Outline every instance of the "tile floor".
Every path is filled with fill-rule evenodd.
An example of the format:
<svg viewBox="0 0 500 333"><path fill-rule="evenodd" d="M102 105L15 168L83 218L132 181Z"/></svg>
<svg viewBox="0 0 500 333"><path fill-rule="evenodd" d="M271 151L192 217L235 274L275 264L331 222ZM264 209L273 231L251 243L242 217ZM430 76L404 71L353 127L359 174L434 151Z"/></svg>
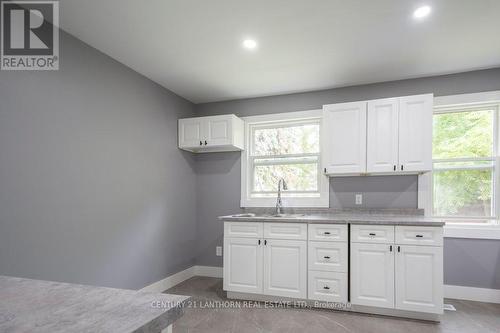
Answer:
<svg viewBox="0 0 500 333"><path fill-rule="evenodd" d="M197 301L198 308L186 308L184 316L174 323L173 333L201 332L210 333L234 332L238 333L257 332L303 332L314 333L319 332L390 333L394 332L415 333L439 332L460 333L475 333L500 332L500 304L495 304L455 300L446 300L446 303L452 304L457 308L455 312L446 311L440 324L435 323L413 320L328 310L277 308L270 309L258 308L206 308L209 301L228 301L222 288L222 279L218 278L194 277L164 292L172 294L180 294L193 296L192 301ZM200 305L206 306L201 309Z"/></svg>

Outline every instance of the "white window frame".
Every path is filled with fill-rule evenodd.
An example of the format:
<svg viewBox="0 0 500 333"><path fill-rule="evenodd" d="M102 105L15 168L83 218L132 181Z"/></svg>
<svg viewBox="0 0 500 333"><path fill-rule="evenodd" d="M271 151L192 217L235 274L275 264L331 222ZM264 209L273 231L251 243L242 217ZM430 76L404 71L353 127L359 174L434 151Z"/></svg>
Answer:
<svg viewBox="0 0 500 333"><path fill-rule="evenodd" d="M499 135L500 91L487 92L447 96L434 97L434 114L438 114L442 113L473 110L475 108L480 109L493 106L496 110L494 117L494 141L493 145L494 179L493 189L494 193L493 197L494 217L489 222L480 224L473 221L488 219L483 217L438 217L446 220L445 233L445 237L452 238L496 239L500 239L500 226L499 222L500 202L500 172ZM429 172L419 176L418 187L419 188L418 197L419 207L425 210L426 215L432 216L433 210L433 173ZM487 158L478 158L474 160L487 160Z"/></svg>
<svg viewBox="0 0 500 333"><path fill-rule="evenodd" d="M318 158L318 188L320 197L282 197L283 207L329 207L329 178L321 172L321 156L323 148L321 142L321 132L323 127L322 110L309 110L304 111L245 117L243 119L245 123L245 149L242 153L241 166L241 207L274 207L276 204L276 197L264 198L251 197L251 193L253 176L252 158L250 155L252 150L250 146L253 144L252 136L252 127L272 125L274 123L289 123L298 122L319 121L320 127L320 150Z"/></svg>

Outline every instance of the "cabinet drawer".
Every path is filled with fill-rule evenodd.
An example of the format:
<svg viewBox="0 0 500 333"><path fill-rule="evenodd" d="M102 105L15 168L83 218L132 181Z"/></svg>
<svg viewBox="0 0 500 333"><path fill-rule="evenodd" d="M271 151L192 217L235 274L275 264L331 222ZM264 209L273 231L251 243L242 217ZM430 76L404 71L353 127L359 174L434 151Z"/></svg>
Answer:
<svg viewBox="0 0 500 333"><path fill-rule="evenodd" d="M303 223L264 223L264 238L269 239L286 239L303 240L307 240L307 225Z"/></svg>
<svg viewBox="0 0 500 333"><path fill-rule="evenodd" d="M443 245L443 227L432 227L410 226L396 226L396 244L420 245L441 246Z"/></svg>
<svg viewBox="0 0 500 333"><path fill-rule="evenodd" d="M263 234L263 223L259 222L224 222L224 237L234 237L257 238L262 238Z"/></svg>
<svg viewBox="0 0 500 333"><path fill-rule="evenodd" d="M308 256L309 270L311 270L341 272L347 272L347 263L348 259L347 242L325 242L309 241L308 250Z"/></svg>
<svg viewBox="0 0 500 333"><path fill-rule="evenodd" d="M351 225L351 242L366 243L382 243L389 244L394 243L394 226L380 225Z"/></svg>
<svg viewBox="0 0 500 333"><path fill-rule="evenodd" d="M347 302L347 273L313 271L309 271L308 276L308 297L310 300L314 300L332 302Z"/></svg>
<svg viewBox="0 0 500 333"><path fill-rule="evenodd" d="M308 227L308 234L309 240L318 241L336 241L347 242L348 239L347 234L347 225L342 225L320 224L310 224Z"/></svg>

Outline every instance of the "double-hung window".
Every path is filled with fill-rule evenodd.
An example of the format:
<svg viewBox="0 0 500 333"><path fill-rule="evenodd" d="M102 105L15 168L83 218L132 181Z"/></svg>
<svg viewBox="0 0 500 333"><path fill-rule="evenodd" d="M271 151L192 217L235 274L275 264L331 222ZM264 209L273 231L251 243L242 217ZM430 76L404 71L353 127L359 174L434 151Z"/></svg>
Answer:
<svg viewBox="0 0 500 333"><path fill-rule="evenodd" d="M498 200L497 191L498 168L497 161L497 127L499 104L488 104L462 105L450 107L439 107L435 108L433 123L433 161L432 184L432 211L434 216L443 217L452 222L479 223L489 223L497 217Z"/></svg>
<svg viewBox="0 0 500 333"><path fill-rule="evenodd" d="M259 121L246 120L246 144L245 157L242 161L242 206L253 207L267 207L276 205L278 180L283 179L287 185L287 190L282 191L283 205L290 207L328 207L328 179L320 171L321 150L320 145L321 118L317 117L297 119L280 119L274 115L273 120L266 121L259 117Z"/></svg>

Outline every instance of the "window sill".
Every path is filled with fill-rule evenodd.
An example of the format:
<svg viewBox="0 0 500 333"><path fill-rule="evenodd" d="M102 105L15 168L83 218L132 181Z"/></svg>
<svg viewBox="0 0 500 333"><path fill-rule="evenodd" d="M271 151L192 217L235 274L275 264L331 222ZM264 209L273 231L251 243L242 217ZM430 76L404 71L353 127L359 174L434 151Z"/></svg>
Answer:
<svg viewBox="0 0 500 333"><path fill-rule="evenodd" d="M454 223L448 223L444 226L444 238L455 238L478 239L489 239L500 240L500 225L496 223L491 223L483 225L464 224Z"/></svg>

